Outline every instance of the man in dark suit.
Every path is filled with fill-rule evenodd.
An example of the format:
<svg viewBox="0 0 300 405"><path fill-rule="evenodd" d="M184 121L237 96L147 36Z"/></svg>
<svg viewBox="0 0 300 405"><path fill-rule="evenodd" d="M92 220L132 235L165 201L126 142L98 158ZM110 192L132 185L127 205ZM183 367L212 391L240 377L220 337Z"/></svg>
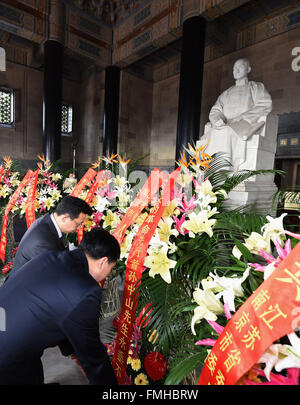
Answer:
<svg viewBox="0 0 300 405"><path fill-rule="evenodd" d="M91 384L99 384L104 385L117 384L116 378L109 360L105 346L101 343L99 335L99 317L101 298L101 289L98 283L107 277L119 258L120 254L120 247L118 241L108 232L100 228L89 231L85 234L79 248L71 251L51 251L40 255L28 262L12 275L0 289L0 306L5 312L6 323L4 332L0 330L0 385L28 385L43 384L43 367L40 359L43 353L44 349L58 345L61 341L68 339L72 345L83 369Z"/></svg>
<svg viewBox="0 0 300 405"><path fill-rule="evenodd" d="M52 250L61 251L66 249L63 242L63 234L73 233L84 223L86 216L92 214L92 208L84 201L82 199L71 196L66 196L61 201L53 214L47 214L37 219L28 229L23 236L19 244L17 252L14 261L13 267L10 274L13 274L27 262L39 254Z"/></svg>

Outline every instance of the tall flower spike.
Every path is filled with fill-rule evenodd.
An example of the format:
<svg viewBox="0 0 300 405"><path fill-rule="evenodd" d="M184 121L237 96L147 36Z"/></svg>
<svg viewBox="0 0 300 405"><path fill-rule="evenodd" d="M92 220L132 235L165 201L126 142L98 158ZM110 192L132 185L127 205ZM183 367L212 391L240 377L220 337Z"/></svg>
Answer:
<svg viewBox="0 0 300 405"><path fill-rule="evenodd" d="M192 161L187 162L186 156L184 151L183 153L181 150L180 154L180 158L178 162L182 168L183 167L188 168L190 166L191 162Z"/></svg>
<svg viewBox="0 0 300 405"><path fill-rule="evenodd" d="M123 157L119 154L118 153L119 163L120 161L121 165L125 165L124 166L128 164L129 163L131 159L127 159L126 156L126 152Z"/></svg>
<svg viewBox="0 0 300 405"><path fill-rule="evenodd" d="M109 152L107 156L108 157L103 157L103 160L107 163L109 164L118 163L118 160L116 160L116 156L117 158L118 154L113 154L109 155Z"/></svg>
<svg viewBox="0 0 300 405"><path fill-rule="evenodd" d="M98 168L100 166L102 159L100 156L98 156L97 161L91 164L91 167L94 169Z"/></svg>
<svg viewBox="0 0 300 405"><path fill-rule="evenodd" d="M45 162L45 158L44 154L40 155L37 155L37 158L43 162Z"/></svg>
<svg viewBox="0 0 300 405"><path fill-rule="evenodd" d="M5 163L6 168L10 168L12 163L12 161L10 157L8 156L4 156L3 159Z"/></svg>

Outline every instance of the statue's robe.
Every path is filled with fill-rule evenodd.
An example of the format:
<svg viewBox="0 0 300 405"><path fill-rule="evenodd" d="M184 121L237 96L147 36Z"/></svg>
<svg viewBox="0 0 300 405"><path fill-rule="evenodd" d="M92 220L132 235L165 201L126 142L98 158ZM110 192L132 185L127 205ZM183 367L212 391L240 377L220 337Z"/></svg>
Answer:
<svg viewBox="0 0 300 405"><path fill-rule="evenodd" d="M246 84L241 86L234 85L222 93L218 98L209 115L210 122L206 124L203 137L200 140L202 144L208 142L205 152L211 155L217 152L222 152L226 154L233 166L233 170L237 171L240 165L246 161L246 145L247 141L252 135L260 132L265 121L260 118L267 116L272 110L272 101L270 95L267 91L262 83L250 81ZM219 126L214 125L220 119L224 121L225 125Z"/></svg>

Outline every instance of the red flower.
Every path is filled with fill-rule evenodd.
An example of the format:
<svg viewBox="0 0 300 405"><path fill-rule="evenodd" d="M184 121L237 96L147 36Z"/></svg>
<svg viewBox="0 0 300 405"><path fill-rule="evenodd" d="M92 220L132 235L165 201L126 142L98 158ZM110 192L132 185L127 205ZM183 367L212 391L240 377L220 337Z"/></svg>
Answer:
<svg viewBox="0 0 300 405"><path fill-rule="evenodd" d="M10 271L13 266L13 262L9 262L9 263L5 265L2 269L2 274L6 274L9 270Z"/></svg>
<svg viewBox="0 0 300 405"><path fill-rule="evenodd" d="M146 355L144 362L145 369L150 378L154 381L158 381L159 380L163 377L165 373L167 368L167 364L165 359L163 355L155 351Z"/></svg>

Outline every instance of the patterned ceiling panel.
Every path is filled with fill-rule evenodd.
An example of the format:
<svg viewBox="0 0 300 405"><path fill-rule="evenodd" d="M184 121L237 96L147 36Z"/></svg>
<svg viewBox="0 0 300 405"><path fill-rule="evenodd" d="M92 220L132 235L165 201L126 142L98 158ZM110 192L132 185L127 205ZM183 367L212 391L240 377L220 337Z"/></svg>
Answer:
<svg viewBox="0 0 300 405"><path fill-rule="evenodd" d="M135 10L142 4L142 0L68 0L65 2L73 5L101 20L109 24L114 25L120 22Z"/></svg>

